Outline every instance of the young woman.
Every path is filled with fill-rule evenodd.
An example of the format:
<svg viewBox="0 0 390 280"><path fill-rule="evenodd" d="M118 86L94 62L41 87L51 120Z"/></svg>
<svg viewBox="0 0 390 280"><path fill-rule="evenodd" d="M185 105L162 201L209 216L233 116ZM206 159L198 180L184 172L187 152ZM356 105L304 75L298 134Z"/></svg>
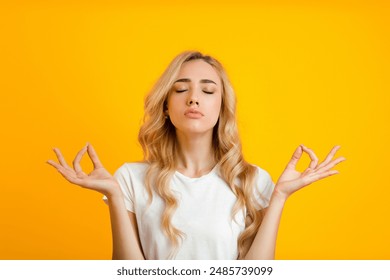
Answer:
<svg viewBox="0 0 390 280"><path fill-rule="evenodd" d="M246 162L243 157L237 128L235 110L235 94L222 65L215 59L197 52L188 52L180 54L172 61L146 98L144 122L138 135L144 152L144 162L123 164L113 176L104 168L91 144L80 150L73 161L73 169L66 163L59 149L53 148L60 163L49 159L48 163L54 167L71 183L103 193L110 212L113 241L113 259L274 259L276 238L284 204L292 193L316 181L338 173L333 167L345 159L341 157L333 159L339 146L333 148L321 164L312 150L302 145L297 148L275 186L268 173L259 167ZM86 151L94 164L94 170L88 175L81 170L80 161ZM302 173L296 170L296 165L304 152L312 158L309 167Z"/></svg>

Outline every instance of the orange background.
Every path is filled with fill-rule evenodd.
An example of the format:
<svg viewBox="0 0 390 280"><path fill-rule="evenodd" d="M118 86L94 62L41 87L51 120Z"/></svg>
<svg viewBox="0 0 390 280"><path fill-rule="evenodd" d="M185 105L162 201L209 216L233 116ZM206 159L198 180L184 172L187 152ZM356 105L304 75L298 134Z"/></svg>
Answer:
<svg viewBox="0 0 390 280"><path fill-rule="evenodd" d="M143 98L173 57L183 50L197 49L216 57L225 65L238 97L238 119L246 160L265 168L276 181L297 145L302 143L313 149L323 159L334 144L343 146L339 153L348 159L338 167L340 174L310 186L293 195L286 204L279 232L276 259L390 259L389 186L388 174L389 145L389 41L390 11L388 1L286 1L200 1L150 1L146 4L136 4L129 1L110 1L109 5L101 1L57 1L53 3L42 1L0 3L0 112L2 132L0 150L1 183L0 224L0 259L109 259L111 255L111 236L108 210L100 194L80 188L67 182L44 161L55 158L52 147L59 147L69 163L87 141L91 142L108 170L113 173L123 163L141 159L142 155L137 136L143 112ZM86 171L91 169L91 165L85 157L82 164ZM303 170L309 161L306 157L299 166Z"/></svg>

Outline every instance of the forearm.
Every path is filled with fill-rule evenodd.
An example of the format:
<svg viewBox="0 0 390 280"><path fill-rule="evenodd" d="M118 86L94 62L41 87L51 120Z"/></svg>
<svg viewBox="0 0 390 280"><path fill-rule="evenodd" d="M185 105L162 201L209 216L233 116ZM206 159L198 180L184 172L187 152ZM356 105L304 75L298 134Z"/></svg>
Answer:
<svg viewBox="0 0 390 280"><path fill-rule="evenodd" d="M253 242L249 250L244 259L275 259L275 249L278 230L282 213L286 199L274 191L271 197L269 207L268 207L262 222L260 226Z"/></svg>
<svg viewBox="0 0 390 280"><path fill-rule="evenodd" d="M130 221L127 210L124 203L122 195L117 195L108 198L108 202L111 222L113 245L113 259L144 259L138 240L138 235L135 228L133 226Z"/></svg>

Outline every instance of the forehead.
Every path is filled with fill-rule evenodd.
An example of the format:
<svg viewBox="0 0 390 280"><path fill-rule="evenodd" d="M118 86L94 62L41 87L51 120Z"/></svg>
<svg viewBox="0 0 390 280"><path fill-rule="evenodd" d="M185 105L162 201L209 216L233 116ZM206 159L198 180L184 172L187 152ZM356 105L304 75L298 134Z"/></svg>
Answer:
<svg viewBox="0 0 390 280"><path fill-rule="evenodd" d="M183 78L188 78L195 82L202 79L210 79L219 84L220 78L216 70L208 63L200 59L196 59L198 60L194 60L183 63L178 74L178 79Z"/></svg>

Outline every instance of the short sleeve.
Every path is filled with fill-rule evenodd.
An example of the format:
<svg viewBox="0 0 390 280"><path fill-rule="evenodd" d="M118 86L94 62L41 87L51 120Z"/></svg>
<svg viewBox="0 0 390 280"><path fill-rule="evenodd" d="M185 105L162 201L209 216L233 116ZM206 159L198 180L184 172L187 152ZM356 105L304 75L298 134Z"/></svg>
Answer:
<svg viewBox="0 0 390 280"><path fill-rule="evenodd" d="M131 172L127 165L128 164L124 164L114 173L114 177L118 182L120 186L124 199L125 206L128 211L135 212L134 207L134 191L132 182L131 177ZM107 205L107 200L108 200L106 196L102 198Z"/></svg>
<svg viewBox="0 0 390 280"><path fill-rule="evenodd" d="M273 192L275 186L269 173L266 171L257 166L256 165L256 169L255 188L254 199L256 203L254 204L260 204L255 206L259 210L258 205L262 208L267 208L269 204L271 196Z"/></svg>

